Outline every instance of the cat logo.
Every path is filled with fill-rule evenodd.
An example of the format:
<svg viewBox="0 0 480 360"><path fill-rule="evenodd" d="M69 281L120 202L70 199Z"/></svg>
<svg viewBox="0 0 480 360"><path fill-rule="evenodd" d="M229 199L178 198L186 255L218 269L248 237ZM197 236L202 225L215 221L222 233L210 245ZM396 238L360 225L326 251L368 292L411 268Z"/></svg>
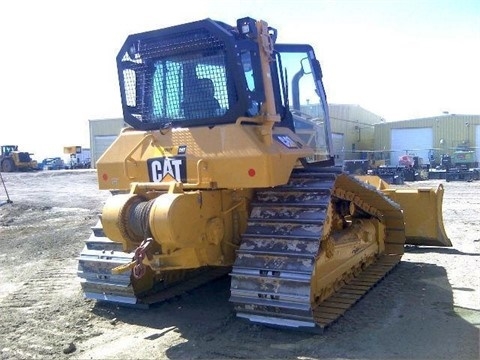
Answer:
<svg viewBox="0 0 480 360"><path fill-rule="evenodd" d="M187 181L186 170L186 158L183 156L175 156L173 157L165 157L149 159L147 163L150 181L153 182L169 182L167 181L185 182Z"/></svg>

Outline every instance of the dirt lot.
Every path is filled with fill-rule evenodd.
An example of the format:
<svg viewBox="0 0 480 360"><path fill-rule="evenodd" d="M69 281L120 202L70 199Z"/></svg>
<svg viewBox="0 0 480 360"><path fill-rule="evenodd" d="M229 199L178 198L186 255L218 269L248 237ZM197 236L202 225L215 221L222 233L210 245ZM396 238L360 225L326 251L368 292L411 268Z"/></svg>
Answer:
<svg viewBox="0 0 480 360"><path fill-rule="evenodd" d="M440 182L445 185L444 218L446 231L453 244L453 248L409 248L399 266L384 280L323 334L311 334L274 329L250 324L235 317L229 302L229 281L227 277L147 310L121 308L83 299L76 273L76 259L109 193L97 189L96 174L93 170L61 171L3 174L12 203L0 206L0 359L44 358L55 359L141 358L198 359L319 359L331 358L358 359L478 359L480 343L480 220L480 182L445 182L441 180L412 183L404 186L437 186ZM7 198L0 184L0 200Z"/></svg>

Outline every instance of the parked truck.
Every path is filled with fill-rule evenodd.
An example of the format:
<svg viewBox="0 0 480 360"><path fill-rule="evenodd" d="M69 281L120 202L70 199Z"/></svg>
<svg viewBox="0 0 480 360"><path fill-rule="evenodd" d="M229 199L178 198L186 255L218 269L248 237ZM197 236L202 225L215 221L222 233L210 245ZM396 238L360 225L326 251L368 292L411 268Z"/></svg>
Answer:
<svg viewBox="0 0 480 360"><path fill-rule="evenodd" d="M86 148L82 148L81 146L68 146L64 148L64 153L69 154L69 158L64 166L68 169L82 169L91 167L91 154L90 149Z"/></svg>

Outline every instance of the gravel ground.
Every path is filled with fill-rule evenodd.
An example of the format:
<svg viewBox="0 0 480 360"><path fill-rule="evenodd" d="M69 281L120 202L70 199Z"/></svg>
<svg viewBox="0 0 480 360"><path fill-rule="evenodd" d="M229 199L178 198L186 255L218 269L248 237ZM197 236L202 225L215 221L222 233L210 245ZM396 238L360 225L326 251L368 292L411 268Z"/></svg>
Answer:
<svg viewBox="0 0 480 360"><path fill-rule="evenodd" d="M44 358L53 359L135 359L158 358L181 359L433 359L479 359L480 335L480 280L479 276L480 254L480 182L446 182L439 180L409 183L401 187L438 186L441 182L445 188L443 212L446 231L453 244L453 248L408 248L400 264L379 284L323 334L311 334L274 329L250 324L236 317L229 302L229 278L225 277L174 299L145 310L122 308L84 299L76 275L78 256L110 192L98 190L95 170L59 171L24 173L2 173L12 202L0 208L0 359ZM0 201L7 198L0 183Z"/></svg>

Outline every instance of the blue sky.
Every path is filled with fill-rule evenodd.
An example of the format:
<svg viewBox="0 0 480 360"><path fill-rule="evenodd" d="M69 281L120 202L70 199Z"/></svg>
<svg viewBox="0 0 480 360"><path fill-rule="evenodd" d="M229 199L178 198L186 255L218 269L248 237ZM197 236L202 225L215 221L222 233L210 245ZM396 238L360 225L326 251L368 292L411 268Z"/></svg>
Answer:
<svg viewBox="0 0 480 360"><path fill-rule="evenodd" d="M459 114L480 114L480 0L378 0L374 1L360 0L232 1L228 0L176 1L165 7L165 1L131 0L103 1L19 0L0 4L0 33L3 51L0 57L0 76L2 80L2 129L0 133L0 144L18 144L23 150L33 152L38 161L47 156L62 156L63 146L74 145L89 146L88 119L121 117L121 110L115 60L116 55L128 34L150 30L208 17L235 25L237 18L248 16L266 21L278 30L279 42L312 44L322 64L326 91L330 103L356 104L383 117L389 121L440 115L444 111Z"/></svg>

